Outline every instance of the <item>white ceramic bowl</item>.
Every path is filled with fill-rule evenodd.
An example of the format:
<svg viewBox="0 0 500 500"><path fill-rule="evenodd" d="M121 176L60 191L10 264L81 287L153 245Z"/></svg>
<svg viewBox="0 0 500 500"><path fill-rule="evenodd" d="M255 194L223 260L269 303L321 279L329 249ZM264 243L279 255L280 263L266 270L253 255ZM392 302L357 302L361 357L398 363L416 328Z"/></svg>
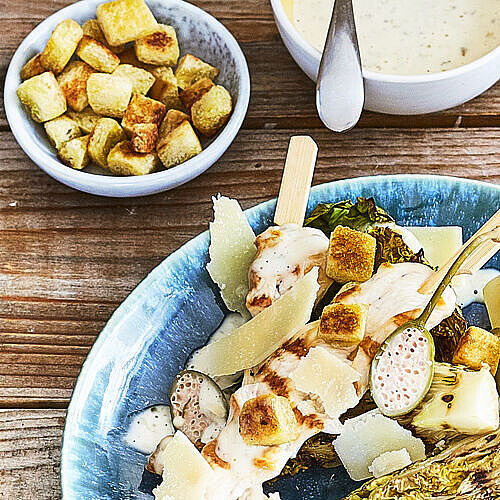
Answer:
<svg viewBox="0 0 500 500"><path fill-rule="evenodd" d="M441 73L410 76L389 75L365 70L363 72L365 83L365 109L388 114L413 115L439 111L461 104L477 96L496 83L500 78L500 46L491 52L469 64ZM306 42L298 33L285 12L281 0L270 0L277 26L286 47L296 62L310 79L316 81L321 57L321 53Z"/></svg>
<svg viewBox="0 0 500 500"><path fill-rule="evenodd" d="M204 143L202 153L178 166L155 173L142 176L120 177L106 175L105 171L92 166L82 171L75 170L62 164L57 158L55 150L48 141L42 125L34 122L17 98L16 89L21 82L19 75L21 68L29 59L42 50L56 25L63 20L71 18L82 24L89 19L95 18L96 8L103 0L83 0L58 11L38 25L21 43L10 62L5 81L4 103L8 121L16 140L30 158L49 175L70 187L96 195L119 197L141 196L161 192L178 186L196 177L213 165L227 149L240 129L248 107L250 88L250 79L246 60L237 42L228 30L212 16L195 6L181 0L146 0L149 6L159 22L173 25L176 29L182 54L190 52L209 62L220 69L220 74L216 80L230 91L234 102L234 110L223 130L213 139Z"/></svg>

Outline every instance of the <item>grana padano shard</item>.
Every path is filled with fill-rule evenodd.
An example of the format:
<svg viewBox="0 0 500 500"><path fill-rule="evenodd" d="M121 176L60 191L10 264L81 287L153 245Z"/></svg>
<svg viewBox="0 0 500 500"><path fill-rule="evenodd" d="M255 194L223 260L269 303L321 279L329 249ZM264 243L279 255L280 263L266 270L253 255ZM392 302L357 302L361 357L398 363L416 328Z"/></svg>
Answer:
<svg viewBox="0 0 500 500"><path fill-rule="evenodd" d="M204 498L206 489L211 479L213 479L213 471L209 464L186 436L178 430L173 437L167 444L162 452L160 459L163 464L163 481L153 492L156 500L191 500Z"/></svg>
<svg viewBox="0 0 500 500"><path fill-rule="evenodd" d="M351 478L355 480L362 480L372 477L369 467L375 459L384 453L405 448L414 462L425 458L425 446L421 439L414 437L410 431L405 429L396 421L383 415L377 409L345 421L341 435L333 443L335 450Z"/></svg>
<svg viewBox="0 0 500 500"><path fill-rule="evenodd" d="M440 267L448 261L457 251L462 245L462 227L456 226L428 227L406 227L418 240L424 250L424 254L431 265Z"/></svg>
<svg viewBox="0 0 500 500"><path fill-rule="evenodd" d="M290 379L294 382L296 389L305 393L311 393L317 395L320 399L327 414L332 418L337 418L348 409L357 405L359 401L354 384L360 380L360 374L345 362L330 352L327 348L318 346L310 349L308 353L300 362L298 366L290 375Z"/></svg>
<svg viewBox="0 0 500 500"><path fill-rule="evenodd" d="M298 281L293 287L270 306L249 321L226 336L203 347L196 355L196 366L198 370L212 377L216 376L229 375L254 366L263 361L287 340L291 337L294 332L305 325L309 321L319 286L317 282L318 268L313 268L310 272Z"/></svg>
<svg viewBox="0 0 500 500"><path fill-rule="evenodd" d="M214 221L210 223L210 236L211 240L209 248L210 261L207 265L207 270L214 281L218 284L224 301L229 310L236 311L247 317L249 316L245 302L249 290L248 277L248 271L256 253L255 240L255 235L244 214L239 204L236 200L225 197L213 198L214 212Z"/></svg>
<svg viewBox="0 0 500 500"><path fill-rule="evenodd" d="M375 478L381 477L402 469L412 463L411 457L406 448L399 450L386 452L375 458L372 463L368 468Z"/></svg>

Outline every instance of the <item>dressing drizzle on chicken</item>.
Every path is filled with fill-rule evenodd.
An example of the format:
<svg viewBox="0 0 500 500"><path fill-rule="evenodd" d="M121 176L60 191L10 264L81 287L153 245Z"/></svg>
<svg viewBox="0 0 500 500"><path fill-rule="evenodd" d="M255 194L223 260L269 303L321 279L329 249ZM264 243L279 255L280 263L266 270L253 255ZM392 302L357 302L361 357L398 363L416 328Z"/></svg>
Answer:
<svg viewBox="0 0 500 500"><path fill-rule="evenodd" d="M314 267L319 266L318 284L320 284L319 297L323 295L332 281L326 276L326 254L329 242L328 238L318 229L302 227L296 224L287 224L282 226L270 227L256 238L255 242L257 253L249 271L249 280L250 290L247 296L246 304L249 311L254 316L270 305L293 286L296 282Z"/></svg>

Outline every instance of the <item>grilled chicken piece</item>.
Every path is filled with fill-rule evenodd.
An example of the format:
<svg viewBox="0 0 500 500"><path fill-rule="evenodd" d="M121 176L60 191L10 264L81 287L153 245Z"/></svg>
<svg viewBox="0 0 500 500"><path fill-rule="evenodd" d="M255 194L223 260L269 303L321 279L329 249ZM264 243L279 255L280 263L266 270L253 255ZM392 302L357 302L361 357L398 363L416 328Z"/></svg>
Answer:
<svg viewBox="0 0 500 500"><path fill-rule="evenodd" d="M207 500L247 500L262 497L262 484L266 481L278 476L288 460L296 455L304 442L320 431L339 433L341 427L338 418L333 419L324 412L321 404L309 395L296 390L288 376L297 366L310 349L317 345L325 346L347 362L348 350L333 350L317 338L319 322L314 322L305 327L261 364L254 368L246 371L242 387L233 394L230 401L230 410L228 422L217 438L205 446L202 453L215 471L212 489L207 493ZM241 435L239 418L246 402L272 393L288 399L295 415L296 421L295 428L296 438L280 445L264 446L247 444Z"/></svg>
<svg viewBox="0 0 500 500"><path fill-rule="evenodd" d="M382 264L375 275L369 280L363 283L346 285L336 296L335 301L345 304L365 304L369 307L366 322L365 335L354 358L352 367L362 375L362 379L357 386L358 394L362 394L367 389L371 362L378 348L394 330L406 322L417 317L421 312L430 299L430 295L424 295L417 291L434 270L420 263L410 263ZM456 302L456 295L449 286L443 294L439 303L430 317L426 325L429 330L453 313Z"/></svg>
<svg viewBox="0 0 500 500"><path fill-rule="evenodd" d="M249 271L249 280L250 290L247 296L246 305L253 317L270 305L293 286L297 280L301 278L315 266L319 266L319 273L318 282L320 286L318 297L322 296L326 291L331 283L331 279L326 276L326 254L329 242L328 238L319 230L312 228L302 227L296 224L287 224L282 226L269 228L255 239L257 253Z"/></svg>

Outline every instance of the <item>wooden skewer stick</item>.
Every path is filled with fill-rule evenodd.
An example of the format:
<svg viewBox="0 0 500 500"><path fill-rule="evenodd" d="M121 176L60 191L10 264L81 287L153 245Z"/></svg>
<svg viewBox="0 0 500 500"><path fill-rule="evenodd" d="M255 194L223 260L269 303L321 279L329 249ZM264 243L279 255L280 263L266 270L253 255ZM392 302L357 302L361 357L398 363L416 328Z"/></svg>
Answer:
<svg viewBox="0 0 500 500"><path fill-rule="evenodd" d="M306 212L310 189L317 156L318 148L316 144L312 138L308 136L292 136L290 141L278 198L274 219L275 224L280 225L291 223L295 223L302 226Z"/></svg>
<svg viewBox="0 0 500 500"><path fill-rule="evenodd" d="M442 279L459 254L473 239L481 234L491 231L500 226L500 209L451 257L436 273L435 271L422 285L418 292L424 294L429 294L433 292L437 285ZM458 274L471 274L478 271L484 265L500 250L500 243L492 241L488 241L480 247L465 261Z"/></svg>

